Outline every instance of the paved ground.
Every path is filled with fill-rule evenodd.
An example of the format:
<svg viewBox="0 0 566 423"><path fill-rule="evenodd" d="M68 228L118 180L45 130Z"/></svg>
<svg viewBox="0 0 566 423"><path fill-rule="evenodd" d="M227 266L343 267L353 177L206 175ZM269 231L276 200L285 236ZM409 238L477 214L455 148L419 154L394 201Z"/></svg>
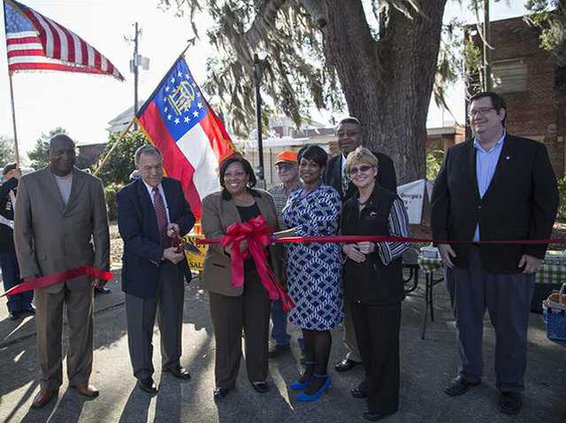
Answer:
<svg viewBox="0 0 566 423"><path fill-rule="evenodd" d="M29 410L31 401L37 390L34 323L32 317L18 323L8 321L4 298L0 301L0 420L6 422L213 422L336 422L363 421L361 414L365 407L364 401L353 399L349 393L362 377L362 370L357 368L345 374L332 373L333 387L318 403L305 404L297 403L287 386L298 374L298 351L272 361L270 367L271 391L264 395L256 394L247 381L244 362L241 369L237 389L217 405L212 399L214 348L206 296L196 283L186 289L183 335L184 345L182 364L190 368L193 378L188 382L180 382L168 375L155 374L160 390L158 395L152 398L135 388L128 357L123 296L116 284L111 284L112 294L98 297L96 301L94 370L91 380L101 391L100 398L87 402L65 386L60 390L59 400L40 410ZM419 289L404 301L401 337L401 410L385 421L392 422L566 422L566 349L547 340L540 315L532 314L529 332L529 365L526 378L525 406L521 414L513 418L498 413L493 368L494 339L492 330L488 323L485 332L485 351L486 365L484 383L461 398L450 398L442 393L442 386L453 376L458 363L454 339L454 325L444 287L440 285L435 290L436 321L429 324L426 341L419 338L423 304L423 292ZM344 351L341 342L342 331L335 330L331 362L340 359ZM159 369L159 348L155 349L154 362ZM156 331L155 342L158 346L159 336Z"/></svg>

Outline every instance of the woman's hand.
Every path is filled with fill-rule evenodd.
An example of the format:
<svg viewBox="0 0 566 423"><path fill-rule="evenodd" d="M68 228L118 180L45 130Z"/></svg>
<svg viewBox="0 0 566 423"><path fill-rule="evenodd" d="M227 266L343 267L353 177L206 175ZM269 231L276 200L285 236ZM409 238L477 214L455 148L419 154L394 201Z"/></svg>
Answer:
<svg viewBox="0 0 566 423"><path fill-rule="evenodd" d="M343 252L345 253L347 257L354 261L358 263L361 263L365 261L365 254L360 251L358 245L359 244L344 244L342 248Z"/></svg>
<svg viewBox="0 0 566 423"><path fill-rule="evenodd" d="M239 249L241 253L248 249L248 240L244 239L239 244ZM234 244L232 242L231 244L226 246L223 250L227 253L225 254L231 255L231 251L233 247Z"/></svg>
<svg viewBox="0 0 566 423"><path fill-rule="evenodd" d="M359 251L364 254L369 254L375 251L375 243L369 241L365 241L363 242L358 242L357 245Z"/></svg>

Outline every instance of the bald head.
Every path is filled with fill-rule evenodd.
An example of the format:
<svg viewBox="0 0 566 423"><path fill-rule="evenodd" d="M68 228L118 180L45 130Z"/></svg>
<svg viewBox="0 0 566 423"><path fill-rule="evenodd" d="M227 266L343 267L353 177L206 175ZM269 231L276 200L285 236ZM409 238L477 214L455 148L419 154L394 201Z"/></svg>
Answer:
<svg viewBox="0 0 566 423"><path fill-rule="evenodd" d="M58 176L66 176L70 174L76 161L75 144L71 138L64 134L58 134L50 139L48 154L50 162L50 168L53 173Z"/></svg>

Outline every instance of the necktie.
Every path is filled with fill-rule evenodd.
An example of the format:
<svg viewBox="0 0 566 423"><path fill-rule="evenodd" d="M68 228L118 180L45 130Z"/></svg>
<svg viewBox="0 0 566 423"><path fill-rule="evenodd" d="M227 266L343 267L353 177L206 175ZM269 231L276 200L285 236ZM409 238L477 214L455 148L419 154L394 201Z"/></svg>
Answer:
<svg viewBox="0 0 566 423"><path fill-rule="evenodd" d="M344 166L342 169L342 186L343 194L346 195L348 190L349 184L349 178L346 171L346 167Z"/></svg>
<svg viewBox="0 0 566 423"><path fill-rule="evenodd" d="M156 215L158 228L163 246L167 247L166 241L168 240L167 233L167 225L168 225L166 212L163 200L158 188L154 186L153 190L153 202Z"/></svg>

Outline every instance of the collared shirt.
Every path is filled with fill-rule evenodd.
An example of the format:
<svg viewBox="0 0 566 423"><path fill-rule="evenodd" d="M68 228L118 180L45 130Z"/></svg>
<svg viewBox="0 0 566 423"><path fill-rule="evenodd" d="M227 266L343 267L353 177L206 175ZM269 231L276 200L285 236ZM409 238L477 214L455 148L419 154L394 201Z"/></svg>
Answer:
<svg viewBox="0 0 566 423"><path fill-rule="evenodd" d="M477 138L474 139L474 147L476 150L476 174L477 182L480 198L482 198L488 189L493 178L498 161L503 147L506 131L504 130L500 139L494 144L490 150L485 150L481 144L480 140ZM480 241L479 223L477 223L473 241Z"/></svg>
<svg viewBox="0 0 566 423"><path fill-rule="evenodd" d="M341 157L341 179L342 185L341 183L343 194L347 193L350 180L346 172L346 160L347 158L342 152Z"/></svg>
<svg viewBox="0 0 566 423"><path fill-rule="evenodd" d="M302 186L300 182L288 192L286 192L285 187L283 183L273 187L268 191L274 199L275 206L279 223L284 230L283 223L281 215L282 211L286 204L288 198L291 193Z"/></svg>
<svg viewBox="0 0 566 423"><path fill-rule="evenodd" d="M166 211L167 221L168 223L172 223L171 222L169 214L169 210L165 194L161 183L157 187L162 198L164 206ZM147 190L153 205L155 208L154 198L153 187L148 184L142 179L142 181L146 187Z"/></svg>

